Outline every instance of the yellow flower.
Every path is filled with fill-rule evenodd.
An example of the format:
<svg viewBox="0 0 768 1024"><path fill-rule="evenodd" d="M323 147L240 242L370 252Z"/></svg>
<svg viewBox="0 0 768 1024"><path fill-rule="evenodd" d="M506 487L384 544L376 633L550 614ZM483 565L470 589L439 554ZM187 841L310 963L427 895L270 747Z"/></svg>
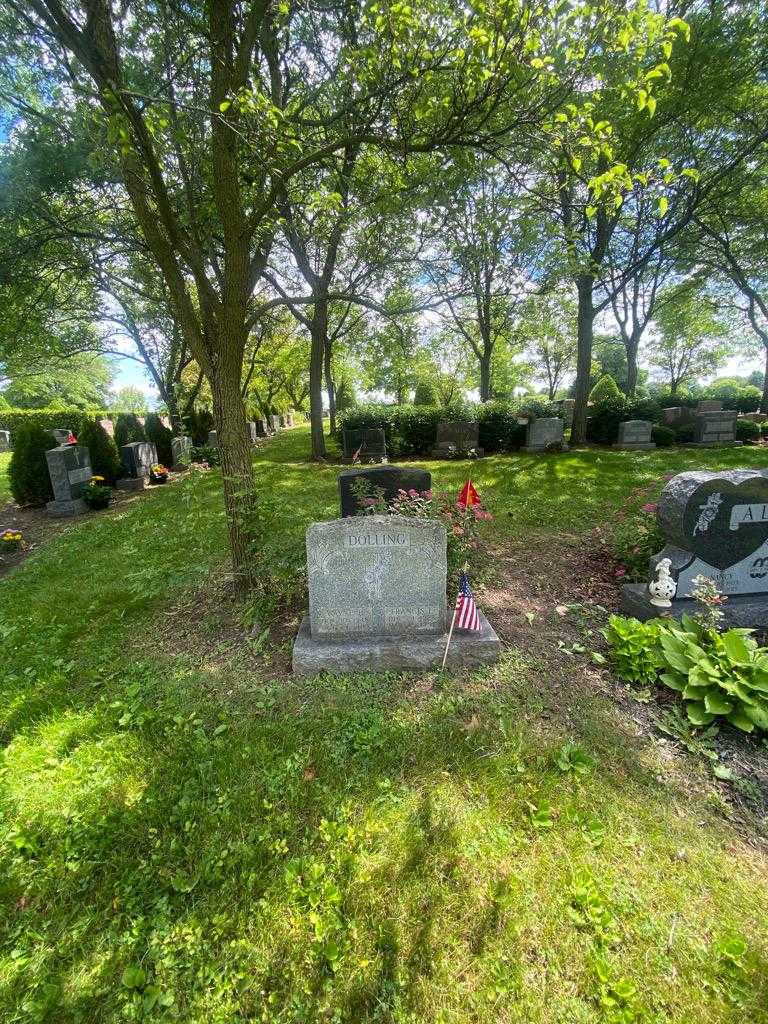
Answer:
<svg viewBox="0 0 768 1024"><path fill-rule="evenodd" d="M97 482L103 482L105 478L103 476L99 475L93 475L91 479L92 481Z"/></svg>

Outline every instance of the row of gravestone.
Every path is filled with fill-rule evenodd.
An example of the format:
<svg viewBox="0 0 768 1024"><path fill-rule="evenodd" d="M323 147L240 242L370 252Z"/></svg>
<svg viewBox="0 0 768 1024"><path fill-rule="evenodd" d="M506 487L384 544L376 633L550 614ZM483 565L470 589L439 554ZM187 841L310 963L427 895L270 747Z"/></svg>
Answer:
<svg viewBox="0 0 768 1024"><path fill-rule="evenodd" d="M46 506L48 513L55 517L67 517L83 513L86 507L82 497L83 488L90 482L93 476L89 451L85 446L77 444L60 444L45 454L54 497ZM115 484L119 490L143 490L158 460L156 447L153 443L144 441L126 444L119 449L123 475ZM175 469L184 469L190 464L193 445L191 436L173 437L172 446Z"/></svg>
<svg viewBox="0 0 768 1024"><path fill-rule="evenodd" d="M478 456L485 454L479 444L479 426L478 422L440 421L437 427L436 442L431 454L437 457L449 457L454 454L473 453ZM387 457L386 437L384 428L343 429L343 452L345 460L381 460ZM527 420L526 443L524 450L528 452L541 452L557 448L567 450L564 440L564 420L560 417L544 417Z"/></svg>
<svg viewBox="0 0 768 1024"><path fill-rule="evenodd" d="M294 417L293 413L278 415L271 415L267 417L247 421L246 425L249 438L252 444L256 444L260 438L264 438L272 435L286 427L292 427L294 423ZM209 431L207 443L209 447L218 447L218 435L216 430Z"/></svg>

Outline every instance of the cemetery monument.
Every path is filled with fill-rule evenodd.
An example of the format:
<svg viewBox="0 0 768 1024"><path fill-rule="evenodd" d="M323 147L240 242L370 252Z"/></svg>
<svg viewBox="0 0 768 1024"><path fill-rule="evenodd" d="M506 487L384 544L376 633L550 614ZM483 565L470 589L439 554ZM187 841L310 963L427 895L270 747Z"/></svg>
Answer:
<svg viewBox="0 0 768 1024"><path fill-rule="evenodd" d="M90 454L86 447L79 445L61 445L46 452L46 459L55 499L47 503L46 510L49 515L59 518L74 516L86 512L86 505L80 496L84 486L92 477Z"/></svg>
<svg viewBox="0 0 768 1024"><path fill-rule="evenodd" d="M613 448L627 450L650 450L656 447L651 436L654 423L644 420L630 420L619 423L618 441L613 444Z"/></svg>
<svg viewBox="0 0 768 1024"><path fill-rule="evenodd" d="M732 470L720 472L687 472L676 475L665 486L659 501L658 520L666 538L666 547L652 558L648 583L655 581L657 563L669 558L669 572L677 587L670 612L674 617L699 610L697 604L690 596L695 576L707 576L728 599L722 606L727 625L760 628L768 628L768 470ZM623 587L622 612L644 620L659 614L659 609L651 604L647 584L628 584Z"/></svg>
<svg viewBox="0 0 768 1024"><path fill-rule="evenodd" d="M527 424L526 437L526 444L523 450L532 453L543 452L553 449L567 450L567 446L564 442L563 427L563 420L558 417L531 418Z"/></svg>
<svg viewBox="0 0 768 1024"><path fill-rule="evenodd" d="M438 457L447 457L453 455L464 455L470 451L474 451L479 458L485 453L479 446L479 424L475 422L449 421L440 421L437 427L435 447L432 451L432 455Z"/></svg>
<svg viewBox="0 0 768 1024"><path fill-rule="evenodd" d="M384 465L365 468L350 469L340 472L338 480L340 503L340 514L342 518L356 515L360 511L355 492L356 481L365 480L370 492L381 491L387 502L395 498L401 489L407 491L413 489L420 492L431 490L431 473L417 467Z"/></svg>
<svg viewBox="0 0 768 1024"><path fill-rule="evenodd" d="M379 515L351 517L309 525L306 540L310 611L303 620L293 647L293 671L302 676L326 671L332 673L439 668L446 646L449 619L446 596L446 526L430 519ZM454 632L446 660L450 668L495 663L500 653L500 640L480 611L481 631L472 633Z"/></svg>

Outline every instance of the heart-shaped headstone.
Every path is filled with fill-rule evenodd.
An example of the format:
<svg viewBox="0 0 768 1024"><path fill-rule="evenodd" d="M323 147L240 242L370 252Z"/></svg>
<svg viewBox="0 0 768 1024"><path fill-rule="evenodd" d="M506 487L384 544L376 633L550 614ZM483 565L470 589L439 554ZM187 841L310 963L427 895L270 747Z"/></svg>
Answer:
<svg viewBox="0 0 768 1024"><path fill-rule="evenodd" d="M763 545L768 539L768 477L753 471L733 471L723 474L682 474L671 482L670 486L687 478L688 486L677 490L678 501L685 495L684 503L678 510L674 541L693 553L708 564L722 570L740 562ZM662 507L662 526L665 517Z"/></svg>

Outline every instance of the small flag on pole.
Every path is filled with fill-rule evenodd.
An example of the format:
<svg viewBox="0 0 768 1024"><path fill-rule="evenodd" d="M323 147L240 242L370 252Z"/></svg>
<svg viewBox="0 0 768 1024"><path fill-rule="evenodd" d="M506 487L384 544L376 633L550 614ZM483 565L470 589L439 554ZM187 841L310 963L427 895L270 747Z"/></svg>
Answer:
<svg viewBox="0 0 768 1024"><path fill-rule="evenodd" d="M472 631L481 631L481 626L477 607L471 590L466 572L462 570L460 574L459 587L456 603L456 619L455 628Z"/></svg>
<svg viewBox="0 0 768 1024"><path fill-rule="evenodd" d="M473 631L481 631L482 627L479 620L479 614L469 584L466 569L462 569L459 578L459 588L448 635L441 668L445 669L451 639L455 628Z"/></svg>
<svg viewBox="0 0 768 1024"><path fill-rule="evenodd" d="M457 501L458 504L467 508L471 507L480 503L479 495L469 478L460 492Z"/></svg>

